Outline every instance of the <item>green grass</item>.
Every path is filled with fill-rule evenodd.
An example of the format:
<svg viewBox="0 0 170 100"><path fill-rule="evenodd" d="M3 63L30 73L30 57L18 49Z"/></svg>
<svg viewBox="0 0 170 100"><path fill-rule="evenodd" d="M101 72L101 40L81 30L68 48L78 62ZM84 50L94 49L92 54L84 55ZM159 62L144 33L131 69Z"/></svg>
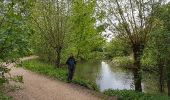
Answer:
<svg viewBox="0 0 170 100"><path fill-rule="evenodd" d="M52 65L41 61L37 59L33 59L35 60L31 60L25 61L22 63L23 67L34 72L48 76L51 78L52 78L64 81L66 82L67 76L67 69L65 68L56 68ZM83 79L78 77L79 76L74 76L73 80L72 82L76 84L78 84L87 88L94 90L99 91L99 90L96 84L95 83L88 80Z"/></svg>
<svg viewBox="0 0 170 100"><path fill-rule="evenodd" d="M164 95L156 94L148 94L140 92L138 92L131 90L114 90L108 89L110 90L107 90L103 93L106 95L110 96L114 96L118 97L118 100L170 100L170 97Z"/></svg>
<svg viewBox="0 0 170 100"><path fill-rule="evenodd" d="M0 93L0 100L11 100L11 97L7 96L1 92Z"/></svg>

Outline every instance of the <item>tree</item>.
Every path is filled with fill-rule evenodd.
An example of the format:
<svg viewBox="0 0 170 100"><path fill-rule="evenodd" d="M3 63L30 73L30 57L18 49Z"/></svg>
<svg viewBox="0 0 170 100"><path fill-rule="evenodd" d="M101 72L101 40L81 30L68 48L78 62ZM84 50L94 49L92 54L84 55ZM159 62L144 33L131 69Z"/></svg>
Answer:
<svg viewBox="0 0 170 100"><path fill-rule="evenodd" d="M170 44L168 41L170 41L170 35L168 31L162 27L161 29L160 27L156 29L152 32L151 36L151 40L148 41L147 52L151 55L149 56L145 56L152 59L152 61L156 64L154 65L157 70L157 72L159 77L158 81L159 79L159 90L162 94L164 92L165 82L166 76L165 78L166 74L166 66L167 66L166 62L168 58L167 54L168 56L169 54L168 47ZM151 56L153 57L150 57Z"/></svg>
<svg viewBox="0 0 170 100"><path fill-rule="evenodd" d="M32 33L30 29L27 25L27 21L29 20L29 12L28 12L31 5L31 0L25 0L21 1L15 0L11 0L5 1L7 0L1 0L0 3L0 59L3 60L7 60L22 56L26 55L25 54L28 50L28 46L29 42L28 41L31 34Z"/></svg>
<svg viewBox="0 0 170 100"><path fill-rule="evenodd" d="M23 1L17 0L0 0L0 74L0 85L2 85L2 83L8 82L9 79L12 79L12 77L8 78L4 75L10 71L4 64L4 62L9 63L11 63L11 61L15 61L15 59L16 59L23 56L29 51L28 46L29 48L29 38L32 32L31 31L27 25L27 21L29 20L29 10L31 6L31 0L21 0ZM22 81L22 77L20 76L19 76L15 79L21 79Z"/></svg>
<svg viewBox="0 0 170 100"><path fill-rule="evenodd" d="M100 50L98 49L102 49L102 44L104 43L104 39L102 38L101 33L102 32L98 31L98 27L94 25L96 24L96 19L94 16L95 12L96 2L95 0L72 0L71 4L71 8L70 25L71 25L70 30L70 34L68 35L67 36L70 46L69 44L68 48L74 49L73 52L75 52L77 58L81 60L86 60L91 58L92 57L96 56L96 59L99 54Z"/></svg>
<svg viewBox="0 0 170 100"><path fill-rule="evenodd" d="M124 56L129 56L131 53L130 49L128 48L130 48L128 43L125 43L127 42L123 40L115 37L116 38L113 38L111 42L108 42L105 48L105 50L107 53L108 56L110 56L108 57L112 59L113 57Z"/></svg>
<svg viewBox="0 0 170 100"><path fill-rule="evenodd" d="M163 41L162 46L164 49L162 50L165 50L161 53L165 56L163 56L164 63L163 65L165 66L167 79L168 94L170 97L170 76L169 78L170 74L170 69L169 71L170 67L168 66L170 66L168 62L170 61L169 57L170 53L170 41L169 43L170 39L170 19L169 21L170 17L169 19L170 15L169 17L170 9L170 3L167 4L163 6L159 6L156 10L157 10L157 13L155 15L158 19L162 21L164 29L165 29L165 33L162 35L162 39ZM160 37L159 40L161 39Z"/></svg>
<svg viewBox="0 0 170 100"><path fill-rule="evenodd" d="M170 15L169 17L170 9L170 3L167 4L162 6L160 6L156 8L155 9L157 13L156 12L155 17L159 19L161 22L162 20L162 25L164 29L164 32L159 33L158 37L159 36L157 39L162 42L160 43L162 44L157 45L159 44L156 45L160 47L163 52L162 52L160 57L159 55L159 59L161 56L163 60L163 64L161 64L165 67L163 67L166 71L165 70L167 78L165 79L167 79L168 95L170 96L170 72L169 68L170 70L169 64L168 62L170 61L169 57L170 53L170 41L169 43L170 39ZM163 79L162 81L164 81ZM163 74L163 71L162 72Z"/></svg>
<svg viewBox="0 0 170 100"><path fill-rule="evenodd" d="M156 25L156 21L153 17L154 12L153 9L155 5L160 4L161 4L161 1L159 0L106 0L108 1L102 0L98 0L98 6L101 10L101 12L106 12L103 14L105 14L107 18L106 23L108 23L110 26L108 28L114 35L122 38L127 40L125 41L129 42L129 46L130 45L133 52L134 64L134 70L133 72L134 76L134 80L135 90L141 92L142 90L141 82L142 78L141 67L141 58L147 42L149 38L149 35L152 30L155 26Z"/></svg>
<svg viewBox="0 0 170 100"><path fill-rule="evenodd" d="M41 43L39 44L45 45L45 47L43 46L45 50L49 50L48 55L49 59L53 59L51 58L54 57L55 63L57 68L58 67L60 66L61 53L64 46L64 44L65 36L68 31L68 22L69 14L68 10L69 8L69 4L67 0L48 0L46 1L42 0L38 0L35 4L35 6L32 11L32 19L36 27L35 29L37 33L39 33L41 39ZM41 53L44 53L40 51L38 51ZM56 55L58 56L55 56Z"/></svg>

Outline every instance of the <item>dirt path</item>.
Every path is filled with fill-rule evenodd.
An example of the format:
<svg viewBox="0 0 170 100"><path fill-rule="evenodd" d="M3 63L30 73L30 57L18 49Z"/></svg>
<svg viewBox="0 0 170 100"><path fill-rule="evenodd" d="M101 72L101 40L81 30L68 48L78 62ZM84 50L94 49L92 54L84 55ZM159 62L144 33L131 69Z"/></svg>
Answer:
<svg viewBox="0 0 170 100"><path fill-rule="evenodd" d="M8 94L14 98L14 100L99 100L101 99L97 96L93 95L92 91L89 90L85 88L72 84L65 83L60 81L54 80L38 74L28 71L22 68L13 68L11 72L12 75L23 75L24 80L24 84L22 84L21 89L14 92Z"/></svg>

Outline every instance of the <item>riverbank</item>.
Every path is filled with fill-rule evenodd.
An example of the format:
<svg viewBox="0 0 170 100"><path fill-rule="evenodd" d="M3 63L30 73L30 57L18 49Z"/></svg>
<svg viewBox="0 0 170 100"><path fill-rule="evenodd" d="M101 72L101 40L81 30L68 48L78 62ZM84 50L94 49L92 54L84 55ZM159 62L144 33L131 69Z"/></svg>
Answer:
<svg viewBox="0 0 170 100"><path fill-rule="evenodd" d="M35 60L31 60L25 61L22 63L23 67L34 72L48 76L51 78L60 80L66 82L67 76L67 69L65 68L56 68L52 65L47 63L45 63L37 59L33 59ZM72 82L73 83L80 85L92 90L99 91L99 89L95 83L96 82L94 82L87 80L81 78L77 76L74 76L74 78Z"/></svg>
<svg viewBox="0 0 170 100"><path fill-rule="evenodd" d="M53 66L47 63L45 63L39 60L31 60L27 61L24 61L23 63L23 67L34 72L47 76L49 76L51 78L59 80L66 82L66 70L65 68L61 68L57 69ZM104 91L105 96L116 97L118 97L122 99L123 100L130 100L125 98L132 98L138 100L146 100L147 97L147 100L159 100L158 97L160 96L161 100L166 100L170 99L168 97L163 95L164 96L154 94L139 93L134 91L123 90L119 91L121 90L109 90L105 92ZM89 89L94 90L98 93L100 93L99 90L99 89L96 84L97 83L92 82L88 80L82 79L84 78L80 78L77 76L75 76L74 80L73 78L73 83L83 86Z"/></svg>

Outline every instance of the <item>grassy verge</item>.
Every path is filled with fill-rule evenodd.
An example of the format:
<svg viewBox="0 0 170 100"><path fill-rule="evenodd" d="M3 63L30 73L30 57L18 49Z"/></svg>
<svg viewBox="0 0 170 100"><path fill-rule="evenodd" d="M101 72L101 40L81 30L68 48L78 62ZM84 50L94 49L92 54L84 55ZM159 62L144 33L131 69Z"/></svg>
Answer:
<svg viewBox="0 0 170 100"><path fill-rule="evenodd" d="M42 61L35 59L33 60L24 61L23 64L22 62L24 68L25 68L34 72L40 73L41 74L46 75L52 78L64 81L66 82L67 73L67 69L65 68L54 68L54 66L50 64L42 62ZM83 79L78 77L79 76L74 76L73 83L86 87L93 90L99 91L99 90L96 84L95 83L88 80Z"/></svg>
<svg viewBox="0 0 170 100"><path fill-rule="evenodd" d="M7 96L1 92L0 93L0 100L11 100L11 97Z"/></svg>
<svg viewBox="0 0 170 100"><path fill-rule="evenodd" d="M109 96L114 96L118 97L118 100L170 100L170 97L164 95L156 94L148 94L140 92L138 92L131 90L108 90L103 93Z"/></svg>

